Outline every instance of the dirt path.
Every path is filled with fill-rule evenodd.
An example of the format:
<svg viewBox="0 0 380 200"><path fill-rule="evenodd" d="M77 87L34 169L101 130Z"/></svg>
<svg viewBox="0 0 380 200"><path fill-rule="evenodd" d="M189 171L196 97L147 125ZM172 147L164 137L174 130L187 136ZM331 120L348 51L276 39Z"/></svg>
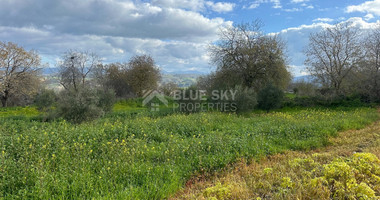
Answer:
<svg viewBox="0 0 380 200"><path fill-rule="evenodd" d="M173 199L331 199L339 191L337 185L338 181L332 182L317 178L323 175L327 164L335 164L338 158L340 164L346 162L350 164L354 154L361 155L360 153L371 153L380 159L380 121L379 121L363 129L341 132L338 137L330 139L331 145L323 148L307 152L288 151L282 154L275 155L264 158L258 162L254 162L247 164L243 161L237 164L232 168L219 173L206 180L201 179L193 182L189 182L184 190L179 192ZM380 162L375 161L375 165L378 175L372 174L375 180L366 184L369 185L376 196L380 196ZM361 187L359 184L362 179L356 179L357 184L356 189L352 186L353 195L357 200ZM352 171L354 177L365 177L356 171ZM336 199L350 198L350 196L337 196ZM337 169L335 173L341 173L343 169ZM349 195L348 189L342 195ZM379 197L373 199L380 199Z"/></svg>

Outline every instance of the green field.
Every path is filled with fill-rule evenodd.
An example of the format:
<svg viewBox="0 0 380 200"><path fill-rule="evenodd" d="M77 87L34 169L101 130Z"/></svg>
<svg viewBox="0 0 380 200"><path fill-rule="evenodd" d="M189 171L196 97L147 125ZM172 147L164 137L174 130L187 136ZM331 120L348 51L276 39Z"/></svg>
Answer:
<svg viewBox="0 0 380 200"><path fill-rule="evenodd" d="M131 113L129 109L122 114L123 104L113 109L115 113L98 120L78 125L73 125L65 121L42 122L8 117L4 109L0 121L0 199L161 199L169 197L182 188L187 180L198 174L210 173L242 158L255 158L288 150L306 150L323 146L328 144L328 137L335 136L338 131L361 128L378 119L377 110L368 108L346 109L289 109L266 114L249 114L244 116L222 113L171 114L166 116L152 115L144 111Z"/></svg>

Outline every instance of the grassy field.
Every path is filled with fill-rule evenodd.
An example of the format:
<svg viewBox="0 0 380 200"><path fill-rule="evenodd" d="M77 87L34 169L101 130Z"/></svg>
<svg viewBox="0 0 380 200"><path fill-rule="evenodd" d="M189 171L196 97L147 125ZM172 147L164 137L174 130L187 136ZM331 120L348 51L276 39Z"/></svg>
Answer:
<svg viewBox="0 0 380 200"><path fill-rule="evenodd" d="M262 158L256 162L248 163L242 160L229 168L214 174L212 177L199 177L188 183L187 188L176 195L171 199L226 199L276 199L280 200L287 199L291 200L298 199L380 199L380 122L377 122L363 129L340 132L337 137L331 137L329 140L329 146L310 151L288 151L282 154L278 154Z"/></svg>
<svg viewBox="0 0 380 200"><path fill-rule="evenodd" d="M161 199L169 197L185 186L186 181L201 174L212 174L243 158L249 160L253 158L258 159L266 155L292 150L309 150L327 145L329 136L336 136L338 131L362 128L379 118L376 110L368 108L350 109L293 109L264 114L254 114L242 116L222 113L173 114L164 116L154 115L144 112L127 111L122 115L123 108L117 106L115 113L96 121L74 126L66 121L43 122L10 118L5 116L0 118L0 198L10 199Z"/></svg>

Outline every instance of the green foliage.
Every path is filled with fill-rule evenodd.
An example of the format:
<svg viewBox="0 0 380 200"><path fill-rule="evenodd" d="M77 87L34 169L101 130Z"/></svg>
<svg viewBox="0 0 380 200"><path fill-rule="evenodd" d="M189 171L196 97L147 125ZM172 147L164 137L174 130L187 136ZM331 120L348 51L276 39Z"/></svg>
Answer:
<svg viewBox="0 0 380 200"><path fill-rule="evenodd" d="M132 57L128 64L128 70L127 74L128 80L128 84L132 89L135 94L139 97L142 97L145 90L154 90L158 88L158 83L161 79L160 69L155 65L155 62L151 56L145 55L137 56Z"/></svg>
<svg viewBox="0 0 380 200"><path fill-rule="evenodd" d="M99 107L105 112L107 113L112 111L113 107L114 104L116 100L115 97L115 92L112 90L106 90L98 89L96 95L98 96L98 100L97 105Z"/></svg>
<svg viewBox="0 0 380 200"><path fill-rule="evenodd" d="M50 110L51 108L56 102L58 98L56 94L53 90L42 90L35 98L34 103L38 110L43 111L45 112Z"/></svg>
<svg viewBox="0 0 380 200"><path fill-rule="evenodd" d="M127 66L124 65L126 64L115 63L111 63L113 64L106 65L105 68L104 82L106 87L110 88L115 91L115 93L116 97L120 98L124 98L133 96L133 92L129 82L129 74Z"/></svg>
<svg viewBox="0 0 380 200"><path fill-rule="evenodd" d="M217 68L215 74L210 77L212 80L210 85L218 86L222 85L226 88L232 88L237 85L241 85L246 87L253 88L257 91L261 90L266 84L271 82L278 87L285 89L290 81L290 74L287 69L286 65L285 50L285 44L277 37L273 37L269 36L262 31L262 23L257 20L250 23L244 23L229 27L220 30L219 39L218 43L209 47L211 59Z"/></svg>
<svg viewBox="0 0 380 200"><path fill-rule="evenodd" d="M115 96L112 91L104 91L100 90L88 89L81 88L80 90L65 90L60 93L58 102L56 110L52 111L56 114L56 117L61 117L65 119L74 123L80 123L86 121L92 120L100 117L111 110L113 105Z"/></svg>
<svg viewBox="0 0 380 200"><path fill-rule="evenodd" d="M241 86L235 86L236 96L233 103L236 103L237 111L239 113L243 112L252 111L257 104L256 94L253 89L247 88L245 88Z"/></svg>
<svg viewBox="0 0 380 200"><path fill-rule="evenodd" d="M216 113L175 114L162 117L151 117L141 113L130 116L113 115L91 122L74 125L65 121L53 121L48 123L0 118L0 198L9 199L165 199L180 189L190 177L199 173L209 173L222 168L240 158L252 158L284 151L290 149L308 149L326 145L327 137L333 135L339 130L359 128L376 120L378 116L375 109L362 108L349 110L317 110L309 109L278 112L252 117L242 117L234 114ZM93 106L97 101L93 96L84 94L80 96L73 96L74 100L63 104L78 104L80 97L82 102L90 101ZM221 187L210 189L210 197L220 193L223 198L229 197L228 185L221 185ZM370 196L364 185L357 189ZM288 181L286 190L290 190ZM374 183L367 183L370 188ZM267 187L264 182L262 187Z"/></svg>
<svg viewBox="0 0 380 200"><path fill-rule="evenodd" d="M347 96L347 97L343 96L331 98L327 98L323 96L319 95L317 96L305 96L292 98L286 97L284 100L283 106L286 107L321 107L319 106L332 108L335 107L359 107L372 106L368 102L360 96L358 95Z"/></svg>
<svg viewBox="0 0 380 200"><path fill-rule="evenodd" d="M282 104L283 99L284 95L284 92L280 89L270 84L268 85L258 93L258 107L269 112L269 110L279 108Z"/></svg>

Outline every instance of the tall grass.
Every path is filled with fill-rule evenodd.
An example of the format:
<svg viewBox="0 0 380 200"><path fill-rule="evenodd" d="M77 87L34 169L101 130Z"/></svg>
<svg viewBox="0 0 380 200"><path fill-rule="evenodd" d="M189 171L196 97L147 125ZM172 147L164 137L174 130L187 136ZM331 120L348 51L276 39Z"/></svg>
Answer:
<svg viewBox="0 0 380 200"><path fill-rule="evenodd" d="M159 117L151 117L142 112L131 115L114 115L89 123L75 125L62 121L46 123L4 118L0 120L0 198L9 199L138 199L161 199L166 198L180 189L191 176L198 173L206 173L220 169L242 157L252 158L275 153L290 149L309 149L327 145L327 136L333 136L340 130L360 128L378 119L377 110L366 108L361 109L343 110L312 109L247 116L238 116L233 114L213 113L199 113L187 115L175 114Z"/></svg>

